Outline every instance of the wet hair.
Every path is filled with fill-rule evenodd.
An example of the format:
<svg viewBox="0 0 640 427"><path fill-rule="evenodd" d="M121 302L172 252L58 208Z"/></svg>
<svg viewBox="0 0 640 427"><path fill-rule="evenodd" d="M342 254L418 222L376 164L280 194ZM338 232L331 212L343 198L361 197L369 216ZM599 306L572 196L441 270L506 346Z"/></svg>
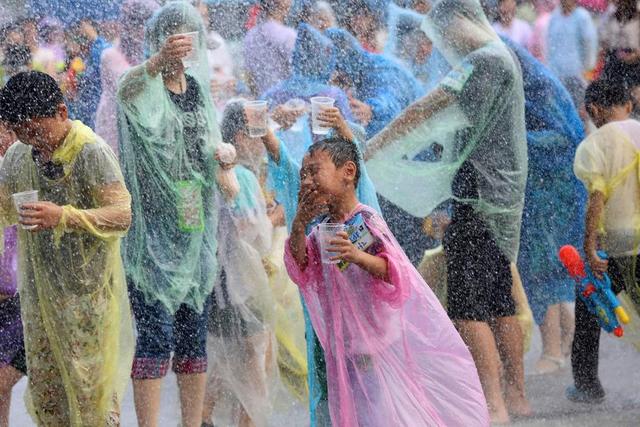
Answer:
<svg viewBox="0 0 640 427"><path fill-rule="evenodd" d="M592 82L587 88L585 92L585 105L595 105L606 108L623 105L632 100L631 99L630 90L623 82L614 81L605 79L599 79Z"/></svg>
<svg viewBox="0 0 640 427"><path fill-rule="evenodd" d="M330 157L333 163L336 167L340 167L350 161L354 163L356 167L354 186L357 186L361 175L360 166L361 155L355 143L341 137L331 137L322 140L311 145L308 150L308 154L312 155L317 152L322 151L326 152Z"/></svg>
<svg viewBox="0 0 640 427"><path fill-rule="evenodd" d="M0 120L13 124L21 123L34 118L54 117L58 110L59 105L64 103L63 95L55 80L47 74L36 71L29 71L19 73L9 79L6 85L0 92Z"/></svg>
<svg viewBox="0 0 640 427"><path fill-rule="evenodd" d="M4 58L3 63L5 66L15 70L23 67L27 67L31 62L31 52L28 46L24 44L20 44L16 45L12 44L6 46L4 52Z"/></svg>
<svg viewBox="0 0 640 427"><path fill-rule="evenodd" d="M235 136L240 132L246 132L246 127L247 127L243 100L235 100L227 103L224 110L220 128L223 142L235 145Z"/></svg>

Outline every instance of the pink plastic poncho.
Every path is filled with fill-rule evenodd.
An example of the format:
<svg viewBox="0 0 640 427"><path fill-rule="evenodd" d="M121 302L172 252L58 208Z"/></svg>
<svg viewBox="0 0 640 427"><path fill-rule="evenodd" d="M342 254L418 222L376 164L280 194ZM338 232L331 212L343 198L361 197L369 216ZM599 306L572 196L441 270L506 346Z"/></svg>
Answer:
<svg viewBox="0 0 640 427"><path fill-rule="evenodd" d="M431 426L464 427L489 425L488 411L473 359L438 300L412 265L380 216L367 206L359 205L346 221L360 213L368 229L377 240L373 253L387 260L389 282L376 279L353 264L341 273L336 265L322 264L317 239L317 227L307 238L308 267L302 272L286 244L285 262L292 280L299 285L316 333L325 352L330 413L333 425L338 427L377 426Z"/></svg>

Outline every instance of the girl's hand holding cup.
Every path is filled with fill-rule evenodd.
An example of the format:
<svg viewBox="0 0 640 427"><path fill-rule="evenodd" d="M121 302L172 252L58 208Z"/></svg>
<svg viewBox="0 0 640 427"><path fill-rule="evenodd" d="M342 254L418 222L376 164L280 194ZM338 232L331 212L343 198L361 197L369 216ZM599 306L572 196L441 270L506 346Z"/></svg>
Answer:
<svg viewBox="0 0 640 427"><path fill-rule="evenodd" d="M354 137L352 132L348 124L337 107L333 106L334 107L324 107L318 114L318 120L323 127L329 127L335 129L338 135L347 140L353 141Z"/></svg>

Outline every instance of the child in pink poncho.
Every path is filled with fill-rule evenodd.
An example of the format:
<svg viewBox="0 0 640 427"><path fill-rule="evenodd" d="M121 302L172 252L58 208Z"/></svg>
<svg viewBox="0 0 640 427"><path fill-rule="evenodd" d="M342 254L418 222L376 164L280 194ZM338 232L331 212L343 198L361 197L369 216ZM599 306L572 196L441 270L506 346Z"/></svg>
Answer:
<svg viewBox="0 0 640 427"><path fill-rule="evenodd" d="M336 427L421 426L472 427L489 425L488 410L472 357L437 299L411 264L382 219L373 209L358 203L355 193L355 187L359 178L358 153L354 145L337 137L312 145L302 164L299 205L291 236L286 246L285 261L290 277L300 288L326 358L329 406L332 422ZM339 264L322 263L317 224L306 234L311 222L319 218L321 222L344 223L347 229L330 242L330 250Z"/></svg>

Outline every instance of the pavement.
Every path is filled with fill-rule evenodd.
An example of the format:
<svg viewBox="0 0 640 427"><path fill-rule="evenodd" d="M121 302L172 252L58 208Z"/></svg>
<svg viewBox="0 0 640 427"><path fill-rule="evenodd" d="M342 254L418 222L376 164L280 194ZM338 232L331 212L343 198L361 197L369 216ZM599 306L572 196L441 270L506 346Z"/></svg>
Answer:
<svg viewBox="0 0 640 427"><path fill-rule="evenodd" d="M600 373L601 381L607 393L606 399L602 404L593 406L569 402L564 396L564 389L572 383L569 367L553 375L541 376L527 374L526 379L527 390L535 415L527 420L514 421L513 426L521 427L640 427L640 354L629 344L604 332L601 341ZM179 411L176 381L174 375L166 378L161 407L160 426L179 427ZM25 383L24 379L14 389L10 423L10 427L29 427L34 425L27 414L23 402ZM136 422L131 389L130 387L123 403L122 414L122 427L136 427ZM525 370L530 373L540 353L540 338L536 330L533 338L532 347L525 357ZM282 425L287 425L287 420L282 420ZM290 424L286 427L298 427Z"/></svg>

